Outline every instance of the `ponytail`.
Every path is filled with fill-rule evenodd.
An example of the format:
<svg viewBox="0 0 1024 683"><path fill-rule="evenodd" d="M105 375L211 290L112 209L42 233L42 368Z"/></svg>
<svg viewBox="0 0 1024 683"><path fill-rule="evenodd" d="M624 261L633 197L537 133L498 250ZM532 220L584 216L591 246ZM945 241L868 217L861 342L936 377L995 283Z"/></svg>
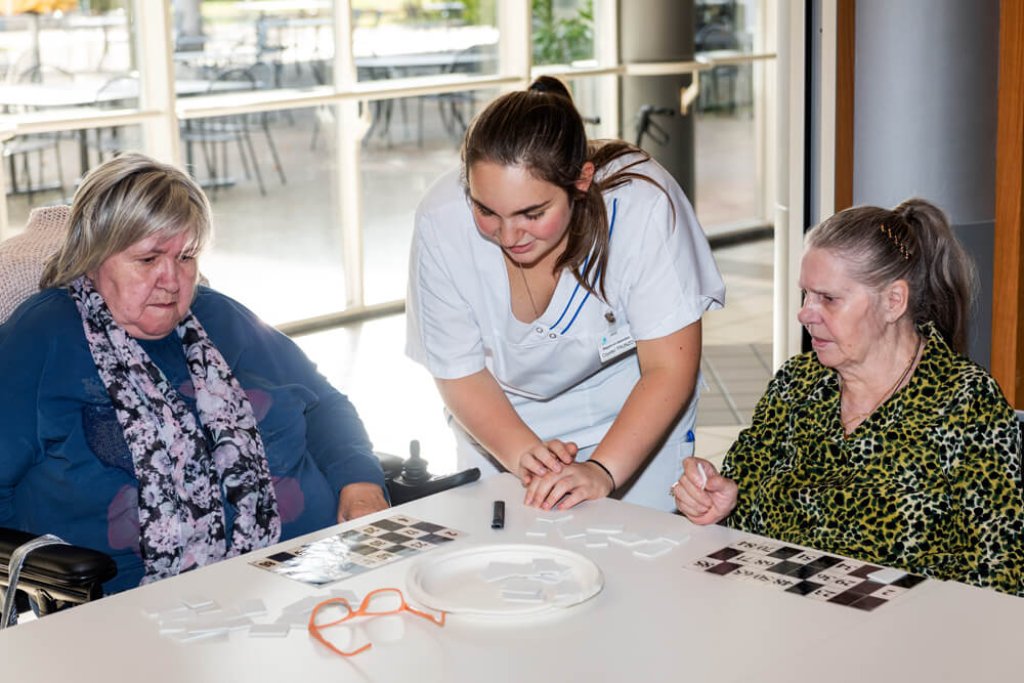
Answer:
<svg viewBox="0 0 1024 683"><path fill-rule="evenodd" d="M807 247L825 249L842 257L852 264L854 278L868 286L882 287L901 278L908 283L909 294L908 311L916 326L930 321L954 349L962 353L966 351L968 317L975 289L976 275L972 261L956 238L943 211L925 199L911 198L891 210L870 206L850 208L834 215L810 231L807 236Z"/></svg>

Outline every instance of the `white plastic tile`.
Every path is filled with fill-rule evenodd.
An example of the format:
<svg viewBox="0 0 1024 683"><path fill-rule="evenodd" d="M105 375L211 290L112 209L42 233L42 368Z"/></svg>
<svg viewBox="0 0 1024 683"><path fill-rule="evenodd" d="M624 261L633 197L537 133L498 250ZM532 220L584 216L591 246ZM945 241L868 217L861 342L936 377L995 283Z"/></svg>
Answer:
<svg viewBox="0 0 1024 683"><path fill-rule="evenodd" d="M547 537L550 528L550 524L540 523L536 523L529 528L525 532L527 536L536 537Z"/></svg>
<svg viewBox="0 0 1024 683"><path fill-rule="evenodd" d="M891 583L907 575L907 572L898 569L890 568L883 568L866 576L870 580L887 584Z"/></svg>
<svg viewBox="0 0 1024 683"><path fill-rule="evenodd" d="M676 546L666 541L658 540L659 541L649 542L638 546L633 549L633 555L643 559L654 559L662 556L673 550Z"/></svg>
<svg viewBox="0 0 1024 683"><path fill-rule="evenodd" d="M623 532L623 533L611 535L607 538L613 543L625 546L634 546L646 542L646 538L638 534L631 532Z"/></svg>
<svg viewBox="0 0 1024 683"><path fill-rule="evenodd" d="M272 623L270 624L254 624L249 627L248 634L253 637L285 637L290 633L291 629L288 624Z"/></svg>

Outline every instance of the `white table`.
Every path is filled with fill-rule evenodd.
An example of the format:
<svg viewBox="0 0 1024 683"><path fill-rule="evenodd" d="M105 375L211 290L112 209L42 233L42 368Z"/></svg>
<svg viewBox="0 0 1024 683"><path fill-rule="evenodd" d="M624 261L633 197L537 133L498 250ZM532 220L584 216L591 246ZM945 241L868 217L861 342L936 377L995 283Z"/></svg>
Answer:
<svg viewBox="0 0 1024 683"><path fill-rule="evenodd" d="M605 588L591 600L552 616L489 621L451 614L444 629L405 615L405 637L346 660L327 651L298 629L283 639L260 639L236 631L225 639L181 644L158 634L156 625L141 610L166 605L188 595L204 594L227 606L252 598L263 598L271 614L307 596L326 592L251 566L249 560L274 553L266 550L24 624L0 634L0 654L5 680L100 680L203 681L357 680L362 681L774 681L1007 681L1020 679L1019 649L1024 629L1024 600L959 584L928 581L872 612L819 602L762 586L702 573L683 567L691 560L749 535L719 527L697 528L682 518L604 499L574 509L574 524L616 521L639 534L691 533L691 540L656 560L640 560L622 546L594 549L553 536L538 542L567 547L593 559L604 572ZM454 544L539 541L525 535L537 513L520 505L522 489L511 475L501 475L401 507L406 514L469 532ZM411 558L338 583L328 588L349 588L360 594L381 586L405 587L405 574L416 560ZM507 500L506 529L490 530L492 500ZM280 546L288 547L339 531L334 528Z"/></svg>

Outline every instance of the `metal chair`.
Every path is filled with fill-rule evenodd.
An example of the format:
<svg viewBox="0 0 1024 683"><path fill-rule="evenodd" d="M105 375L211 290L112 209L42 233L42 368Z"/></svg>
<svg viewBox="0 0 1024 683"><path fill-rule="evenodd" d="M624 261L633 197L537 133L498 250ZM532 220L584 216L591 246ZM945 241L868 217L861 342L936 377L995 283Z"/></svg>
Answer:
<svg viewBox="0 0 1024 683"><path fill-rule="evenodd" d="M698 104L700 110L725 109L731 113L735 110L737 95L737 82L739 78L739 65L715 65L702 81L702 90ZM710 23L701 28L695 36L695 48L698 52L722 50L738 50L740 45L734 30L730 26L719 23ZM727 93L722 98L721 87L724 83Z"/></svg>
<svg viewBox="0 0 1024 683"><path fill-rule="evenodd" d="M423 108L425 100L433 100L437 102L440 119L445 130L453 139L460 142L464 136L470 120L473 116L478 97L474 91L462 91L421 96L418 99L418 146L423 146ZM481 73L484 62L490 57L485 53L486 46L474 45L454 53L452 60L442 71L442 75L459 74L469 75Z"/></svg>
<svg viewBox="0 0 1024 683"><path fill-rule="evenodd" d="M212 189L214 198L218 188L235 184L230 175L228 161L228 147L234 143L237 147L238 155L246 178L255 178L261 195L266 196L266 190L252 138L253 128L262 130L271 154L274 165L282 184L286 184L286 179L269 126L269 115L265 112L251 114L247 113L187 120L183 124L181 139L186 145L186 155L190 172L195 173L193 146L198 144L202 154L208 178L201 182ZM219 73L210 81L208 92L255 90L260 85L251 68L231 68Z"/></svg>
<svg viewBox="0 0 1024 683"><path fill-rule="evenodd" d="M25 193L30 206L34 201L34 194L55 189L60 192L61 202L67 195L63 170L60 145L62 137L60 133L37 133L17 136L3 144L3 157L9 165L12 194ZM16 75L14 82L21 84L36 83L57 84L72 80L72 74L57 68L36 65ZM56 175L55 182L49 186L45 185L46 168L45 155L48 151L53 153ZM34 154L38 173L34 178L30 161ZM19 171L24 182L19 186Z"/></svg>
<svg viewBox="0 0 1024 683"><path fill-rule="evenodd" d="M111 77L97 91L94 103L96 107L108 109L114 107L137 106L139 94L139 76L130 74ZM87 143L96 149L99 164L106 160L134 146L125 137L125 127L119 126L94 129L94 140Z"/></svg>

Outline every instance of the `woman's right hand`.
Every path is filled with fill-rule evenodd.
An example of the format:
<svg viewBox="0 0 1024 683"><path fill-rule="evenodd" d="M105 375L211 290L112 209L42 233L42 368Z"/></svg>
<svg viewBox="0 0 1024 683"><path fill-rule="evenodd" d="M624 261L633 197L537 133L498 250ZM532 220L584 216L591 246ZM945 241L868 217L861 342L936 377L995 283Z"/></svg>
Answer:
<svg viewBox="0 0 1024 683"><path fill-rule="evenodd" d="M710 462L696 457L689 457L684 460L684 471L678 482L671 487L677 509L695 524L704 525L716 523L728 516L736 506L738 494L737 482L720 475Z"/></svg>
<svg viewBox="0 0 1024 683"><path fill-rule="evenodd" d="M565 465L571 464L575 459L578 449L575 443L553 439L546 442L538 442L520 456L516 473L522 481L524 486L529 485L534 476L543 476L549 472L560 473Z"/></svg>

